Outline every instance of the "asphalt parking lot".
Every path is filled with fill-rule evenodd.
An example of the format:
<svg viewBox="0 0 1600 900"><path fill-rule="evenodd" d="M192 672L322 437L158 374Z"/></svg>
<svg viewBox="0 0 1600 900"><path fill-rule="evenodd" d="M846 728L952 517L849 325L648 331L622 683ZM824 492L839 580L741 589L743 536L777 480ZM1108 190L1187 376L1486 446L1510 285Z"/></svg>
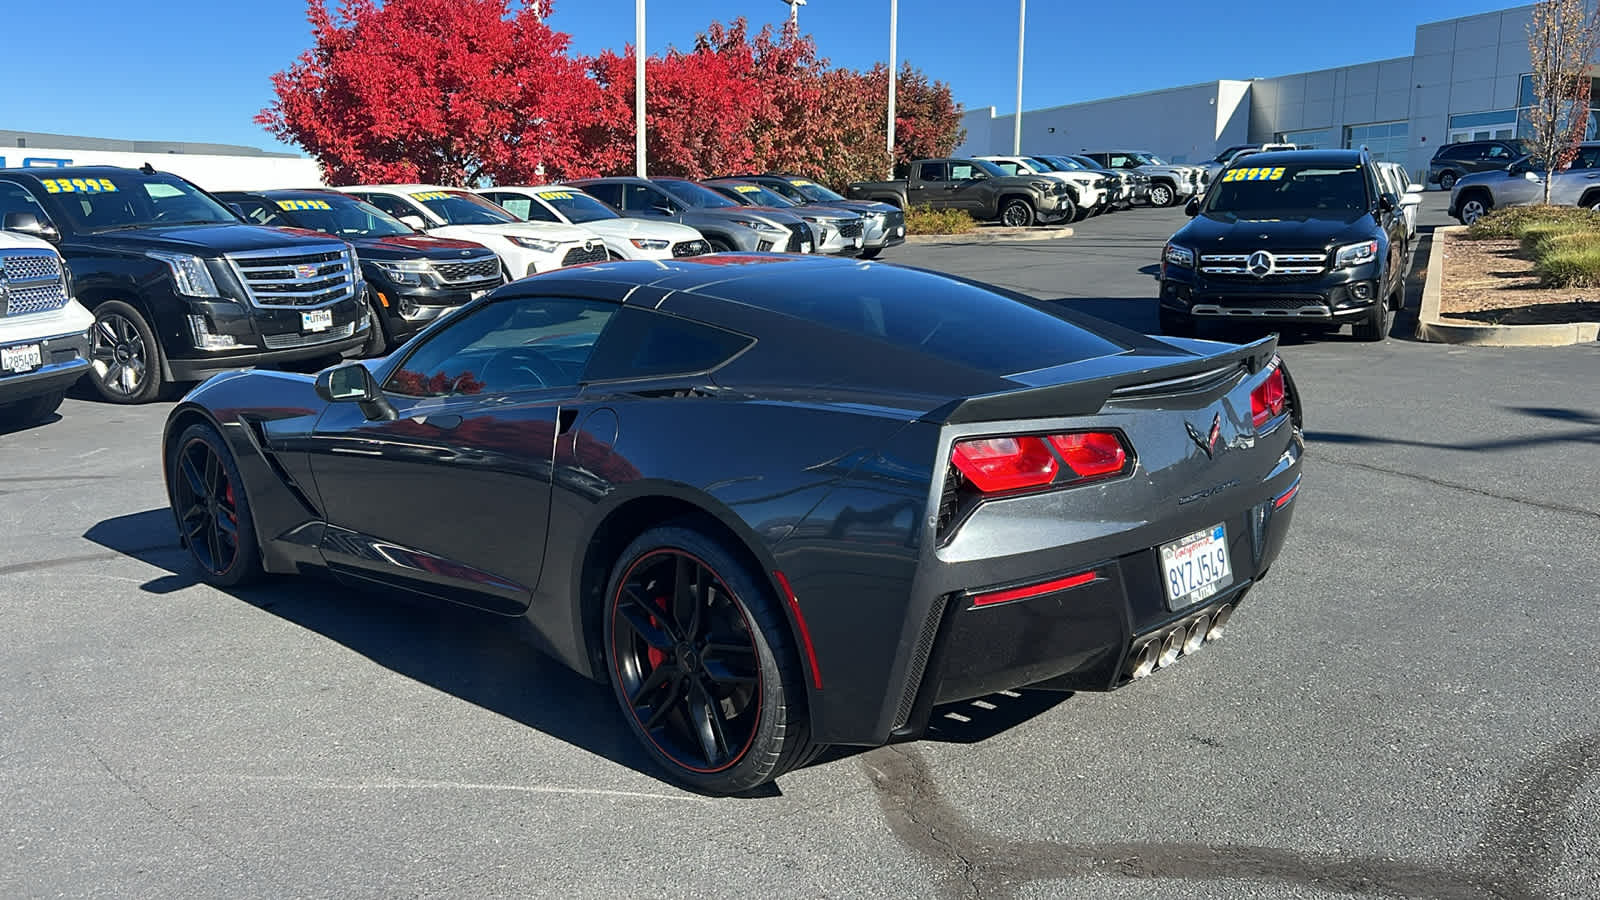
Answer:
<svg viewBox="0 0 1600 900"><path fill-rule="evenodd" d="M1257 897L1593 898L1600 895L1600 673L1595 630L1600 533L1600 345L1531 350L1456 348L1411 342L1407 316L1387 343L1290 338L1283 351L1304 395L1309 443L1304 489L1286 552L1215 646L1111 695L1020 692L950 710L929 740L861 753L833 753L758 797L708 800L661 782L618 717L608 692L526 651L499 619L316 584L278 582L229 594L194 583L166 512L156 443L167 404L128 409L69 399L56 422L0 437L0 622L9 641L0 662L1 896L637 896L1214 898ZM1153 265L1181 212L1139 209L1083 222L1072 239L1003 245L904 247L886 257L1001 283L1141 329L1155 328ZM1422 222L1442 224L1442 194L1430 193Z"/></svg>

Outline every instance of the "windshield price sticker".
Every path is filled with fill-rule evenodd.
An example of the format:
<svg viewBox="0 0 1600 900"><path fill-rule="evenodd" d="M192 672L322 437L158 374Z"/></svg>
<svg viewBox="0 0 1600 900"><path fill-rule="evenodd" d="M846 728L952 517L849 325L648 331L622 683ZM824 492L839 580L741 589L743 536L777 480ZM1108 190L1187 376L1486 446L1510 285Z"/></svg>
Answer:
<svg viewBox="0 0 1600 900"><path fill-rule="evenodd" d="M790 184L800 187L809 186L813 184L811 181L803 179L791 179Z"/></svg>
<svg viewBox="0 0 1600 900"><path fill-rule="evenodd" d="M48 193L87 193L116 192L118 189L114 183L108 179L62 178L58 179L40 179Z"/></svg>
<svg viewBox="0 0 1600 900"><path fill-rule="evenodd" d="M1243 168L1230 170L1223 175L1221 181L1225 182L1242 181L1272 181L1281 180L1285 175L1285 167L1256 167L1254 168Z"/></svg>
<svg viewBox="0 0 1600 900"><path fill-rule="evenodd" d="M422 201L437 200L445 199L449 197L449 192L443 191L429 191L414 193L411 196L415 199Z"/></svg>
<svg viewBox="0 0 1600 900"><path fill-rule="evenodd" d="M737 192L747 194L756 193L760 190L758 187L749 185L739 185L734 187Z"/></svg>
<svg viewBox="0 0 1600 900"><path fill-rule="evenodd" d="M547 192L541 192L539 196L547 199L558 200L569 200L574 199L574 194L569 191L549 191Z"/></svg>
<svg viewBox="0 0 1600 900"><path fill-rule="evenodd" d="M331 206L327 201L317 200L279 200L276 205L283 211L307 210L331 210Z"/></svg>

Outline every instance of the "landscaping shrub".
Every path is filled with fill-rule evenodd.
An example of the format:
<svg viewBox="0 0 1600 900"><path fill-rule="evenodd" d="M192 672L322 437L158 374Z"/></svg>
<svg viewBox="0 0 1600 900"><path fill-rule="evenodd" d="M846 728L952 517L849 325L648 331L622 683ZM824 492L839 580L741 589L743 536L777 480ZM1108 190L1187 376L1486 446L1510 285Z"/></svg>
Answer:
<svg viewBox="0 0 1600 900"><path fill-rule="evenodd" d="M929 207L914 207L905 212L905 222L907 234L938 235L964 234L974 230L975 222L965 210L935 210Z"/></svg>
<svg viewBox="0 0 1600 900"><path fill-rule="evenodd" d="M1600 231L1580 233L1571 233L1550 238L1546 247L1535 256L1535 268L1544 286L1561 288L1600 286Z"/></svg>
<svg viewBox="0 0 1600 900"><path fill-rule="evenodd" d="M1575 230L1586 229L1600 232L1600 213L1585 208L1535 205L1522 207L1511 207L1495 210L1484 216L1467 229L1465 236L1469 240L1503 239L1521 240L1528 228L1544 226L1565 226Z"/></svg>
<svg viewBox="0 0 1600 900"><path fill-rule="evenodd" d="M1562 243L1568 238L1595 233L1593 229L1570 222L1551 222L1530 225L1522 229L1520 244L1521 251L1532 258L1536 259Z"/></svg>

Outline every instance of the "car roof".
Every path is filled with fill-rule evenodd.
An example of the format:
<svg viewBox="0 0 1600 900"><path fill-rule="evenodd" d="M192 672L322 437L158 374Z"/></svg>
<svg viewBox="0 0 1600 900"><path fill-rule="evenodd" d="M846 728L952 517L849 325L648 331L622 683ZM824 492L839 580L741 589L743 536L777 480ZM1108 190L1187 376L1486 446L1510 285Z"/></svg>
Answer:
<svg viewBox="0 0 1600 900"><path fill-rule="evenodd" d="M1286 165L1291 164L1300 164L1349 165L1360 161L1364 155L1363 151L1355 149L1319 149L1317 150L1298 150L1260 151L1249 156L1250 166L1255 167L1272 164Z"/></svg>
<svg viewBox="0 0 1600 900"><path fill-rule="evenodd" d="M470 189L440 185L417 184L370 184L366 185L354 185L342 186L332 189L340 192L355 191L359 190L364 191L394 193L404 193L438 191L457 191L471 193Z"/></svg>
<svg viewBox="0 0 1600 900"><path fill-rule="evenodd" d="M150 175L139 168L101 165L95 166L52 167L14 167L0 169L0 171L10 175L23 175L37 180L45 178L80 177L88 176L101 177L120 174ZM173 174L156 169L153 174Z"/></svg>
<svg viewBox="0 0 1600 900"><path fill-rule="evenodd" d="M298 188L294 189L234 190L212 192L215 196L222 197L253 196L271 199L319 198L318 197L334 196L346 199L353 199L337 190L322 188Z"/></svg>

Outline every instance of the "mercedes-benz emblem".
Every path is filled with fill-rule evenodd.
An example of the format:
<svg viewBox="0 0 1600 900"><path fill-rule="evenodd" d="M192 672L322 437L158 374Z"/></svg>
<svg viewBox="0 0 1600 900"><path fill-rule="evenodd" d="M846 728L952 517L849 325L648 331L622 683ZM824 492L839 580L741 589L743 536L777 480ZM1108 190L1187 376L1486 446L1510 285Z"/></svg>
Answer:
<svg viewBox="0 0 1600 900"><path fill-rule="evenodd" d="M1271 254L1265 251L1258 251L1250 255L1247 262L1247 268L1249 272L1257 277L1263 277L1270 273L1274 266L1274 260Z"/></svg>

